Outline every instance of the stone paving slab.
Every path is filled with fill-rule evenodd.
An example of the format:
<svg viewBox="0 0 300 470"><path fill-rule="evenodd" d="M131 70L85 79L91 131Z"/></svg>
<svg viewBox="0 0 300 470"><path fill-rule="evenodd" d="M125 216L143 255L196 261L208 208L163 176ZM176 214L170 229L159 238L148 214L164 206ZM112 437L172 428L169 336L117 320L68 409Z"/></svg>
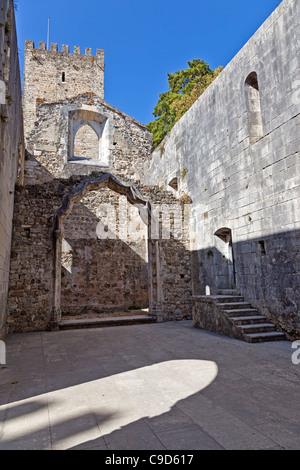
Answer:
<svg viewBox="0 0 300 470"><path fill-rule="evenodd" d="M0 450L82 450L173 450L300 449L300 366L292 363L292 343L287 341L251 344L193 328L191 320L158 324L139 325L22 334L15 334L6 339L7 365L0 368Z"/></svg>

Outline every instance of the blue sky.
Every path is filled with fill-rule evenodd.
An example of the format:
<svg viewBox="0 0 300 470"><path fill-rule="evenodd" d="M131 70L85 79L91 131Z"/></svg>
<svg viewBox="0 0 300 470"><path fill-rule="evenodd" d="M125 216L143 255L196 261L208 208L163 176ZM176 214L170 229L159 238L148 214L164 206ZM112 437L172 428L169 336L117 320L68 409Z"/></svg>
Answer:
<svg viewBox="0 0 300 470"><path fill-rule="evenodd" d="M91 47L94 56L96 49L105 49L105 97L106 101L144 124L155 118L151 114L160 94L168 89L167 74L187 67L187 61L196 58L204 59L213 69L220 65L226 66L229 62L281 2L280 0L117 0L98 1L94 0L81 1L77 0L17 0L17 11L16 15L21 67L23 68L24 47L25 39L35 40L37 48L39 41L47 41L47 23L50 16L50 42L57 43L60 51L62 44L69 44L73 52L73 46L80 46L84 52L85 47Z"/></svg>

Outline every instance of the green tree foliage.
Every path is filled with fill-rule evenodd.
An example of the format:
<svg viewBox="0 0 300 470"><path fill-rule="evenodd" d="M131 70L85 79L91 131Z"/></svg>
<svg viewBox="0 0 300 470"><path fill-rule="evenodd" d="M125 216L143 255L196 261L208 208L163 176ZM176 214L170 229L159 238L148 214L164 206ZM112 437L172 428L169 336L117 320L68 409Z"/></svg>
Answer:
<svg viewBox="0 0 300 470"><path fill-rule="evenodd" d="M162 140L167 135L174 125L184 114L222 71L223 67L219 67L214 70L210 69L209 65L199 58L188 62L188 69L177 71L172 74L168 73L168 78L169 90L159 95L159 99L154 109L153 114L156 119L147 125L148 129L153 135L153 141L154 147L157 147Z"/></svg>

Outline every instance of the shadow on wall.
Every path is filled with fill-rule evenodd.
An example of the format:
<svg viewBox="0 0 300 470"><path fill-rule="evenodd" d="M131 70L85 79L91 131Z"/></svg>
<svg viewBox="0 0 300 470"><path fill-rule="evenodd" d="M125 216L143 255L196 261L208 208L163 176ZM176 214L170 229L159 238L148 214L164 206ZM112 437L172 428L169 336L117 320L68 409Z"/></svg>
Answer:
<svg viewBox="0 0 300 470"><path fill-rule="evenodd" d="M146 255L147 245L145 240L130 241L126 243L119 239L99 239L96 234L100 219L81 202L76 204L64 224L64 233L62 261L62 279L61 308L62 314L75 315L87 313L98 313L129 309L135 307L136 309L149 307L148 292L148 265ZM144 258L137 253L144 253Z"/></svg>
<svg viewBox="0 0 300 470"><path fill-rule="evenodd" d="M34 158L32 154L26 151L25 160L25 185L31 185L42 184L53 180L53 175L39 162Z"/></svg>
<svg viewBox="0 0 300 470"><path fill-rule="evenodd" d="M215 247L209 247L205 249L192 252L192 263L193 295L216 295L219 290L236 288L240 294L264 315L284 331L295 337L300 334L300 231L292 231L279 233L261 238L257 238L242 242L233 243L233 252L235 279L235 285L229 282L228 261L224 253Z"/></svg>
<svg viewBox="0 0 300 470"><path fill-rule="evenodd" d="M146 227L138 215L138 210L128 203L126 197L104 187L95 191L91 190L79 201L74 203L70 212L62 224L62 231L64 238L62 242L61 304L61 315L94 314L121 310L149 308L148 290L147 233ZM138 221L142 227L135 241L129 232L130 226L129 215L131 210L135 210ZM122 231L122 222L119 211L125 211L126 238L125 242L118 237L119 230Z"/></svg>

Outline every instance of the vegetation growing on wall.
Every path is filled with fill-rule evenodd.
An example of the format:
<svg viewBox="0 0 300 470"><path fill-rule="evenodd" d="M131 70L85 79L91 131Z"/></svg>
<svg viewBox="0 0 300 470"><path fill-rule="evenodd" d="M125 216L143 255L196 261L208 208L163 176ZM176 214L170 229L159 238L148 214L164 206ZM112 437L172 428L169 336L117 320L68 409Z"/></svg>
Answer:
<svg viewBox="0 0 300 470"><path fill-rule="evenodd" d="M169 90L159 95L159 99L154 109L153 114L157 118L146 126L153 135L153 141L154 147L157 147L174 125L185 113L207 88L223 69L223 67L219 67L213 70L210 67L207 63L200 59L195 59L188 62L188 69L177 71L172 74L168 73Z"/></svg>

